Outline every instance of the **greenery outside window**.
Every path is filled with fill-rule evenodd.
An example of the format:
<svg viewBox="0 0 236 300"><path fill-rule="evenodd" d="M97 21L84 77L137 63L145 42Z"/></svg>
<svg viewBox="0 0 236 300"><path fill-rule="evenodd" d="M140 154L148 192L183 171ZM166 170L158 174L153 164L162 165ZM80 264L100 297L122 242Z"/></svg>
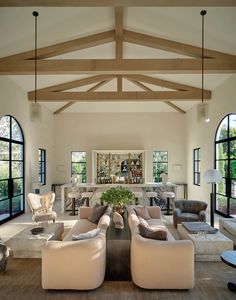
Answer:
<svg viewBox="0 0 236 300"><path fill-rule="evenodd" d="M162 181L161 174L164 173L168 175L168 151L154 151L153 154L153 178L154 182L160 182Z"/></svg>
<svg viewBox="0 0 236 300"><path fill-rule="evenodd" d="M227 114L220 123L217 129L215 139L215 168L221 172L223 179L219 184L216 184L216 212L226 217L232 217L236 218L236 114Z"/></svg>
<svg viewBox="0 0 236 300"><path fill-rule="evenodd" d="M200 160L201 162L200 157L200 148L195 148L193 151L193 184L196 185L200 186Z"/></svg>
<svg viewBox="0 0 236 300"><path fill-rule="evenodd" d="M41 183L43 185L47 184L46 183L46 150L44 149L39 149L38 153L39 157L38 160L39 158L39 183Z"/></svg>
<svg viewBox="0 0 236 300"><path fill-rule="evenodd" d="M84 151L72 151L71 154L71 175L77 174L78 176L79 174L79 178L78 182L81 183L86 183L87 179L86 178L86 169L87 171L86 164L86 152Z"/></svg>

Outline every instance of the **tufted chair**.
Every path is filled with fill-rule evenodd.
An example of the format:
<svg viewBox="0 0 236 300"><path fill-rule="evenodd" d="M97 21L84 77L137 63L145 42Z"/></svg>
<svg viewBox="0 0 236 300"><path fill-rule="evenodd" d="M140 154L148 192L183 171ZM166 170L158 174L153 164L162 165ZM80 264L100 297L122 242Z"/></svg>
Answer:
<svg viewBox="0 0 236 300"><path fill-rule="evenodd" d="M50 192L43 195L31 193L28 194L27 198L30 208L32 212L32 220L36 222L40 222L52 220L53 220L54 223L57 216L57 215L55 211L53 211L53 205L55 198L55 193L51 192Z"/></svg>
<svg viewBox="0 0 236 300"><path fill-rule="evenodd" d="M175 208L173 214L173 221L175 228L177 228L177 224L179 224L182 222L190 222L201 221L205 222L206 220L206 213L207 203L203 202L204 201L192 200L178 200L176 201L175 202Z"/></svg>

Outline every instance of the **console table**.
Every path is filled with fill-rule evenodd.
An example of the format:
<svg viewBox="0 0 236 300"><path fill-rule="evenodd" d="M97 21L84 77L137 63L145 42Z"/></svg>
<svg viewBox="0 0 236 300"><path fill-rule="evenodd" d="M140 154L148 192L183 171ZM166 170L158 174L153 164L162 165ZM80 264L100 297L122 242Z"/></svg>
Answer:
<svg viewBox="0 0 236 300"><path fill-rule="evenodd" d="M130 262L130 233L129 226L127 220L127 215L125 212L124 219L124 229L116 229L114 224L112 220L111 221L107 231L107 240L106 271L106 280L123 281L131 281Z"/></svg>

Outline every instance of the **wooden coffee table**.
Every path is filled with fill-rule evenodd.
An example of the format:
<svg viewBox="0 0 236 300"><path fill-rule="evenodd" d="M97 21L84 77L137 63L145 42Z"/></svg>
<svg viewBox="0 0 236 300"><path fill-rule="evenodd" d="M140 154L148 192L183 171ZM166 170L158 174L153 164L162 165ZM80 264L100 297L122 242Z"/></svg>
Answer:
<svg viewBox="0 0 236 300"><path fill-rule="evenodd" d="M220 255L222 261L228 265L234 268L236 268L236 251L224 251L223 253L222 251L221 257ZM236 292L236 284L231 282L228 282L228 289L234 292Z"/></svg>
<svg viewBox="0 0 236 300"><path fill-rule="evenodd" d="M64 231L64 223L49 223L51 224L39 225L38 227L43 227L44 229L42 233L35 235L31 234L31 229L35 228L38 226L34 225L28 227L16 235L9 241L9 245L12 252L14 258L41 258L41 251L44 244L49 240L60 240L61 236Z"/></svg>

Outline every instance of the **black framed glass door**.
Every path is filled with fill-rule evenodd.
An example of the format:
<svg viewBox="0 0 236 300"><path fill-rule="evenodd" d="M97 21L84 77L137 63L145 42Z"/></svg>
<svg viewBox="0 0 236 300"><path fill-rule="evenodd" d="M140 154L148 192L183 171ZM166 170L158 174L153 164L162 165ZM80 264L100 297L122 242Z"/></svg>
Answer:
<svg viewBox="0 0 236 300"><path fill-rule="evenodd" d="M221 173L223 178L222 182L216 185L216 212L224 216L229 217L236 217L236 114L229 114L223 119L219 125L216 133L215 144L215 166Z"/></svg>
<svg viewBox="0 0 236 300"><path fill-rule="evenodd" d="M0 224L1 224L23 213L24 213L24 139L22 130L18 122L11 116L5 116L0 118Z"/></svg>

